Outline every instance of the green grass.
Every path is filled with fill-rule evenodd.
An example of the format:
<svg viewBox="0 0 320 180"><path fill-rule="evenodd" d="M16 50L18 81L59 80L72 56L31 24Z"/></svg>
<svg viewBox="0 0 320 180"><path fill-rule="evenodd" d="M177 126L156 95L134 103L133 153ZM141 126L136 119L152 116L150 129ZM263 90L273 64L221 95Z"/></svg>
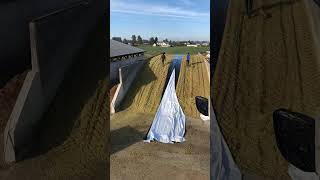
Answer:
<svg viewBox="0 0 320 180"><path fill-rule="evenodd" d="M185 46L169 47L154 47L150 45L141 45L137 47L146 50L146 56L153 56L159 54L163 52L165 52L168 54L187 54L188 52L191 54L197 54L198 52L202 52L209 51L209 47L189 47Z"/></svg>

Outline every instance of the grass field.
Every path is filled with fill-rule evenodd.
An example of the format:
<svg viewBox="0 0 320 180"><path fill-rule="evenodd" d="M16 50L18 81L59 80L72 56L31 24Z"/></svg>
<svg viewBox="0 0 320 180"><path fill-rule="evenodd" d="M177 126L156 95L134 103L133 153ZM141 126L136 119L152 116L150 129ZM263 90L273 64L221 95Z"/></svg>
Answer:
<svg viewBox="0 0 320 180"><path fill-rule="evenodd" d="M187 54L188 52L191 54L196 54L199 52L209 51L210 48L208 47L188 47L184 46L174 47L154 47L150 45L141 45L137 47L143 49L147 51L146 54L152 56L156 55L162 52L166 52L168 54Z"/></svg>

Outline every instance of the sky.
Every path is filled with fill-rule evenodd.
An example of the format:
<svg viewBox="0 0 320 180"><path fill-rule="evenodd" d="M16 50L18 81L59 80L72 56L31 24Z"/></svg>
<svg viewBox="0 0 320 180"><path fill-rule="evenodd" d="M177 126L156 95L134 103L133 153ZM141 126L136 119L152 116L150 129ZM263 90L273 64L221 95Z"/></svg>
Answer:
<svg viewBox="0 0 320 180"><path fill-rule="evenodd" d="M210 0L110 0L110 37L120 37L130 39L133 34L137 36L140 35L144 39L149 39L151 37L157 37L161 40L165 39L179 41L186 40L197 41L195 40L204 41L210 41Z"/></svg>

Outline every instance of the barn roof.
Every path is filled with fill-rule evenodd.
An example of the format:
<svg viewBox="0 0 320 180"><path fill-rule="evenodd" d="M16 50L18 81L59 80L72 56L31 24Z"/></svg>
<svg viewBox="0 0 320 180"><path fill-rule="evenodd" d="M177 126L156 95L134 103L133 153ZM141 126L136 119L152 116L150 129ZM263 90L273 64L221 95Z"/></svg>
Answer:
<svg viewBox="0 0 320 180"><path fill-rule="evenodd" d="M145 52L145 50L128 45L117 41L113 40L110 39L110 57L117 57L127 55L141 53Z"/></svg>

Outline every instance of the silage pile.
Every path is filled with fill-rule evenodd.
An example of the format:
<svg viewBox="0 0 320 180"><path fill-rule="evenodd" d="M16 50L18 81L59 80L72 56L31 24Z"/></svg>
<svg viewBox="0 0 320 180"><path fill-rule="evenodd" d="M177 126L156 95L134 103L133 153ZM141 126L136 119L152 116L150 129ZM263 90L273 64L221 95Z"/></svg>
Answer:
<svg viewBox="0 0 320 180"><path fill-rule="evenodd" d="M163 66L159 54L159 56L154 57L145 64L137 75L134 82L130 88L121 106L122 109L127 109L133 112L155 113L160 103L161 98L167 76L168 70L172 59L172 55L166 55L166 61Z"/></svg>
<svg viewBox="0 0 320 180"><path fill-rule="evenodd" d="M96 179L98 180L106 178L107 174L107 134L109 111L107 79L99 82L99 84L95 92L84 106L81 111L77 119L70 135L64 143L44 154L31 159L20 162L8 169L10 173L8 174L7 178L11 180L30 179L46 179L50 180L67 179Z"/></svg>
<svg viewBox="0 0 320 180"><path fill-rule="evenodd" d="M196 107L195 100L195 96L201 96L209 99L210 93L210 87L208 74L205 63L205 58L201 55L192 55L191 57L190 66L187 66L185 55L181 66L179 78L176 89L177 95L181 106L185 114L190 117L199 118L199 113Z"/></svg>
<svg viewBox="0 0 320 180"><path fill-rule="evenodd" d="M272 16L266 19L261 12L258 12L250 19L244 16L244 1L230 1L229 10L221 49L212 88L214 106L221 129L238 166L240 166L242 172L248 172L275 179L290 179L287 173L288 164L280 153L276 145L274 134L272 116L273 111L279 108L287 108L313 117L317 117L320 104L320 73L319 58L315 53L319 47L312 46L313 40L309 23L308 12L303 1L294 1L287 3L283 1L274 0L264 1L254 1L255 8L264 7L264 13L268 13Z"/></svg>
<svg viewBox="0 0 320 180"><path fill-rule="evenodd" d="M167 55L166 62L164 66L163 66L159 55L151 59L141 70L138 74L135 80L127 94L122 105L122 110L127 109L133 112L155 113L160 103L166 80L168 71L173 55ZM195 96L200 96L209 97L209 81L206 68L204 62L205 59L199 55L192 55L191 59L191 63L190 67L186 67L185 56L181 65L180 73L176 88L179 102L183 110L187 116L199 118L199 114L196 108L195 101Z"/></svg>

